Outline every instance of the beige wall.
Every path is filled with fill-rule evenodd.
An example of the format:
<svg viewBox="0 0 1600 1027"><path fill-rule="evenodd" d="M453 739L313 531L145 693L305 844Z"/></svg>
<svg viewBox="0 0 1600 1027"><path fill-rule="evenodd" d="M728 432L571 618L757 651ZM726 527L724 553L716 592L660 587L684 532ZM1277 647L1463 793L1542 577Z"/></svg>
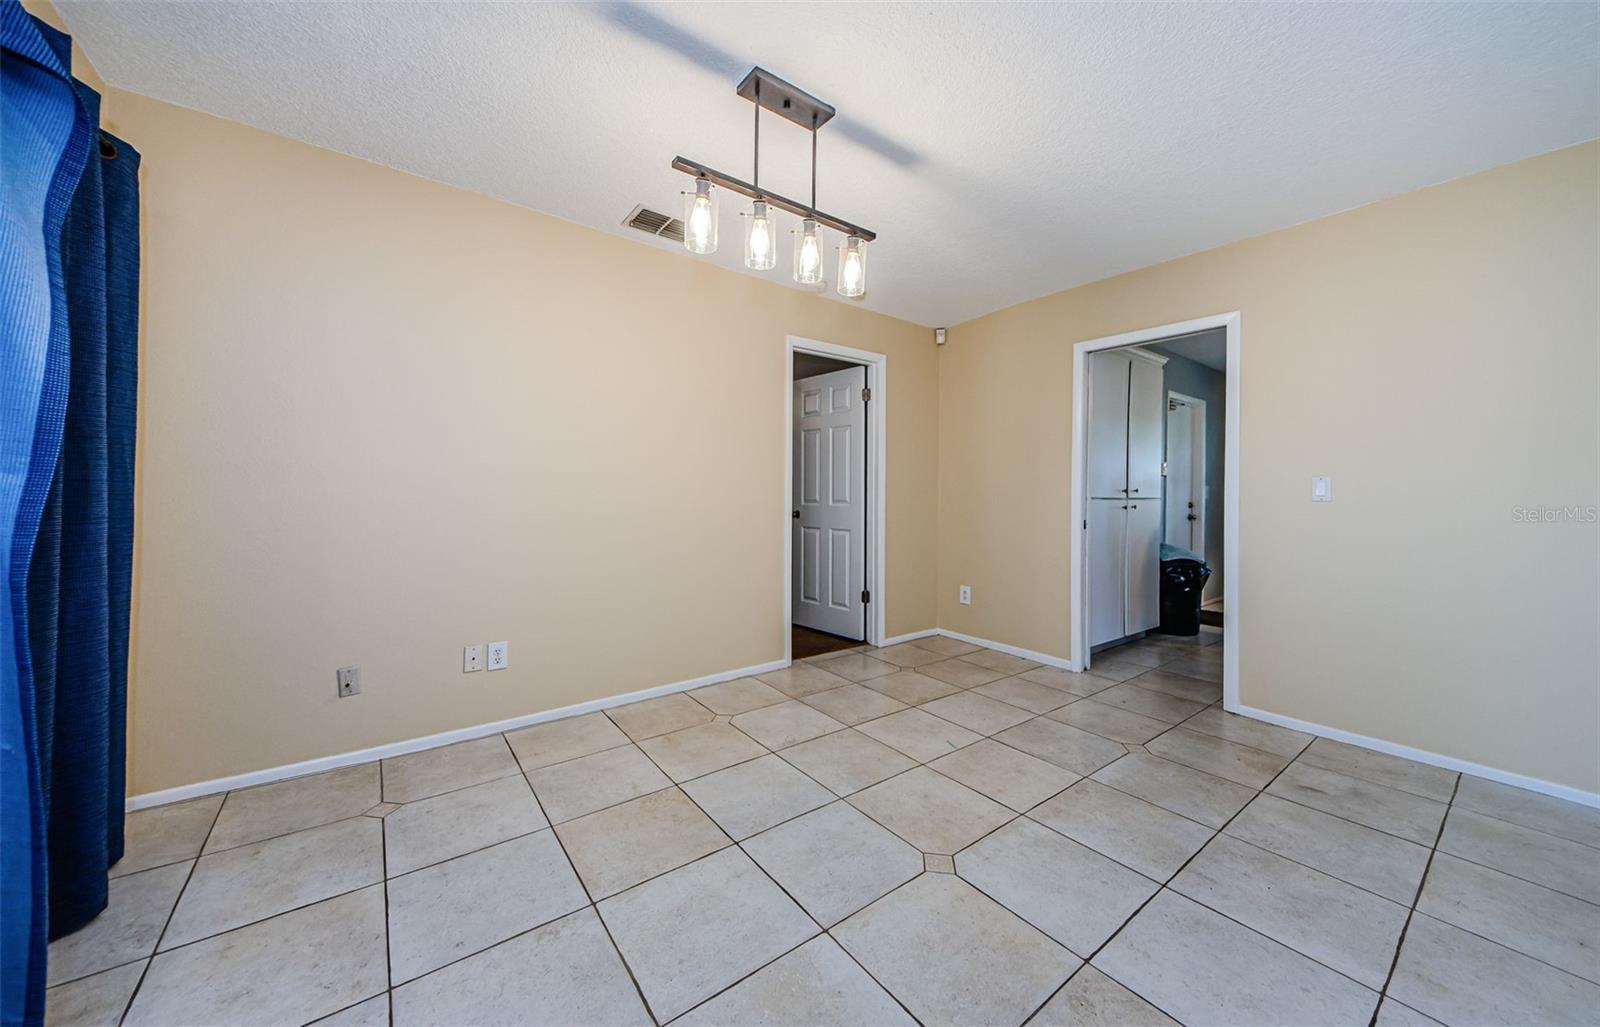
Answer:
<svg viewBox="0 0 1600 1027"><path fill-rule="evenodd" d="M891 635L934 626L937 351L928 330L191 111L113 90L105 120L144 153L142 369L129 792L136 794L445 731L779 659L784 653L783 595L785 334L801 335L888 354L887 627ZM462 645L508 638L510 670L462 675ZM334 668L360 664L365 692L354 700L335 699Z"/></svg>
<svg viewBox="0 0 1600 1027"><path fill-rule="evenodd" d="M1065 657L1069 647L1069 501L1072 349L1080 341L1230 310L1242 311L1240 701L1250 706L1588 790L1600 790L1600 544L1595 523L1517 524L1514 506L1595 505L1600 499L1600 299L1600 144L1590 143L1243 242L1025 303L955 327L940 357L939 621L942 627ZM1308 479L1331 474L1335 502L1311 505ZM955 602L959 583L975 588L972 607Z"/></svg>

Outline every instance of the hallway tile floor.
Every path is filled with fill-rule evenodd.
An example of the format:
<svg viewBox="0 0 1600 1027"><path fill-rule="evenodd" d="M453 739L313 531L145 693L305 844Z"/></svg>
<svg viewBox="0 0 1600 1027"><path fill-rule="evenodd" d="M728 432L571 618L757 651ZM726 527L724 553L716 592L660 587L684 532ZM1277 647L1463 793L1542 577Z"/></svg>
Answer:
<svg viewBox="0 0 1600 1027"><path fill-rule="evenodd" d="M1221 712L1219 633L1188 639L1152 637L1097 656L1092 674L1072 674L943 637L819 656L780 671L405 756L131 814L126 855L113 871L110 908L88 927L51 945L48 1024L899 1024L1600 1024L1600 811Z"/></svg>

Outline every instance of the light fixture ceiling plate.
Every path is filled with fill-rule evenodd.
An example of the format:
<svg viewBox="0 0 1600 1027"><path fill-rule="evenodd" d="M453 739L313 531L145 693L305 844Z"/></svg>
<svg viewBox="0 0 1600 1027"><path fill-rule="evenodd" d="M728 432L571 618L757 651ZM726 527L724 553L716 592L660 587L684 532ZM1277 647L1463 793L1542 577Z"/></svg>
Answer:
<svg viewBox="0 0 1600 1027"><path fill-rule="evenodd" d="M759 67L753 67L736 89L738 95L808 130L819 128L832 118L836 112L833 107L801 89Z"/></svg>

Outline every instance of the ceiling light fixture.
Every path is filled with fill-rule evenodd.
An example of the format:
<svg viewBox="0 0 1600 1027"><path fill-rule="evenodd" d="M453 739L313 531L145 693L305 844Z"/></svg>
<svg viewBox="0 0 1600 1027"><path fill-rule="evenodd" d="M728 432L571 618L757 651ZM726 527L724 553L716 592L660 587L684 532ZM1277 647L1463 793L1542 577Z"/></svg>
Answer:
<svg viewBox="0 0 1600 1027"><path fill-rule="evenodd" d="M769 270L776 266L777 248L774 208L801 217L801 227L794 232L794 281L817 288L823 283L825 256L824 226L847 237L839 252L839 294L853 299L863 296L866 290L866 244L876 238L875 233L816 209L816 132L836 114L833 107L758 67L751 70L735 91L755 105L753 180L749 183L680 156L673 159L672 168L695 177L695 191L684 193L685 247L698 255L716 252L717 240L715 188L724 188L752 199L752 209L745 215L744 262L753 270ZM812 132L811 203L806 205L759 187L759 123L763 107Z"/></svg>
<svg viewBox="0 0 1600 1027"><path fill-rule="evenodd" d="M696 180L694 193L684 192L684 245L691 252L702 255L715 253L718 241L716 199L710 181L704 178Z"/></svg>

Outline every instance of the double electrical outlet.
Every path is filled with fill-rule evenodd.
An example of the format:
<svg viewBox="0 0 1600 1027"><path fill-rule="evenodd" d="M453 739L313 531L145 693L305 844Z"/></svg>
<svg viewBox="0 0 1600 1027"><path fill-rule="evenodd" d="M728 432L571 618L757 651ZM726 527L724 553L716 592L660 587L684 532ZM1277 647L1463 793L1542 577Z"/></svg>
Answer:
<svg viewBox="0 0 1600 1027"><path fill-rule="evenodd" d="M486 669L490 671L503 670L509 666L508 642L500 641L481 645L471 645L463 648L463 673L470 673ZM485 650L487 650L487 667L485 667Z"/></svg>

